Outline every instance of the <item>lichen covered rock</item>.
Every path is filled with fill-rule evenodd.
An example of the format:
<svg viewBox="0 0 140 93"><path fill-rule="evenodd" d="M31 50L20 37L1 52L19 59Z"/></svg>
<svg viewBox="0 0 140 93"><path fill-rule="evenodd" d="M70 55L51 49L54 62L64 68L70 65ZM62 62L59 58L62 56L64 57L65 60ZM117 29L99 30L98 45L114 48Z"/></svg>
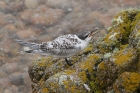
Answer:
<svg viewBox="0 0 140 93"><path fill-rule="evenodd" d="M124 72L124 74L123 72L115 82L114 85L114 89L116 93L138 93L139 90L140 92L139 87L140 89L140 73L132 72Z"/></svg>
<svg viewBox="0 0 140 93"><path fill-rule="evenodd" d="M48 58L46 59L42 58L33 63L29 68L29 74L31 79L33 83L32 82L33 93L88 93L139 93L140 91L140 26L140 9L138 8L129 8L131 9L124 10L120 12L116 15L112 21L112 25L108 28L108 32L102 39L95 42L91 42L87 48L85 50L70 58L73 64L73 66L69 66L65 63L64 59L58 59Z"/></svg>
<svg viewBox="0 0 140 93"><path fill-rule="evenodd" d="M137 48L140 53L140 19L139 21L134 28L133 31L129 37L129 41L130 45L131 45L136 48ZM140 14L139 15L140 17Z"/></svg>

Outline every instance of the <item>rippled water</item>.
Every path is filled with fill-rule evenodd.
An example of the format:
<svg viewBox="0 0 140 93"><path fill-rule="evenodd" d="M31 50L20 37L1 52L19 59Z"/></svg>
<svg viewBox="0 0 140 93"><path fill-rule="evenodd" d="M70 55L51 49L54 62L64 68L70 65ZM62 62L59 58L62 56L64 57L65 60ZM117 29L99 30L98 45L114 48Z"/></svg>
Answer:
<svg viewBox="0 0 140 93"><path fill-rule="evenodd" d="M41 57L40 55L32 54L25 54L23 51L23 47L14 41L12 40L15 39L21 39L27 41L37 42L38 43L51 40L60 35L69 33L76 34L80 33L87 30L91 30L96 26L100 28L100 33L95 36L94 39L99 39L96 37L102 37L106 34L106 29L111 25L111 21L114 15L118 12L124 9L131 7L135 7L139 5L140 1L138 0L0 0L0 93L32 93L31 85L31 81L28 74L28 67L31 63L39 57Z"/></svg>

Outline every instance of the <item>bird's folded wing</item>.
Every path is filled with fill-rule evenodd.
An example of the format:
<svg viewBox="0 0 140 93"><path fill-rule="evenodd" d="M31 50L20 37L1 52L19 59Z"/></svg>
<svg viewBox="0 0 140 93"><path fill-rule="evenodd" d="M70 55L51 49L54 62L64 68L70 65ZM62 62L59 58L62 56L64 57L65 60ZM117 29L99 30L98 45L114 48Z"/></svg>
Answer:
<svg viewBox="0 0 140 93"><path fill-rule="evenodd" d="M78 39L76 35L68 34L69 35L64 35L59 37L54 40L54 42L56 42L58 46L58 48L63 49L71 49L80 48L76 46L79 45L80 41Z"/></svg>

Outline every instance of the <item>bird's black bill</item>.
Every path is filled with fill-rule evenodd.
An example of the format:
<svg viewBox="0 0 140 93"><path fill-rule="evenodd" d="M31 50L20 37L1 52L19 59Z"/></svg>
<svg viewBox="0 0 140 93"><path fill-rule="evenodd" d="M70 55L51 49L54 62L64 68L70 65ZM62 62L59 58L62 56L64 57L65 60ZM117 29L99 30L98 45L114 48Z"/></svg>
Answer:
<svg viewBox="0 0 140 93"><path fill-rule="evenodd" d="M94 28L93 32L92 30L90 36L92 36L99 32L99 28L97 26L96 28Z"/></svg>
<svg viewBox="0 0 140 93"><path fill-rule="evenodd" d="M65 59L66 63L70 66L74 65L72 64L70 59L69 61L66 57Z"/></svg>
<svg viewBox="0 0 140 93"><path fill-rule="evenodd" d="M97 27L95 27L93 31L91 31L85 32L79 35L77 35L80 39L84 40L88 37L90 37L99 32L99 28Z"/></svg>

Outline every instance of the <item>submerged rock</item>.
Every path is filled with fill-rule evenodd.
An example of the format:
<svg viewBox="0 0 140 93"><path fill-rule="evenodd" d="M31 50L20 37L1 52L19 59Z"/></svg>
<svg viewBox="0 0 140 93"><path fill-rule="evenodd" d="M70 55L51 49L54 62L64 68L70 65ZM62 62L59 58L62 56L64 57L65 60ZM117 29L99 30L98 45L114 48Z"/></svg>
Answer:
<svg viewBox="0 0 140 93"><path fill-rule="evenodd" d="M35 9L28 9L24 10L21 14L21 17L25 22L30 23L37 25L43 25L47 26L57 23L64 15L64 11L60 9L55 9L49 8L43 5L39 6L38 5L37 9L33 10Z"/></svg>
<svg viewBox="0 0 140 93"><path fill-rule="evenodd" d="M29 67L29 74L32 81L32 85L33 93L59 93L57 92L64 93L123 93L139 93L140 89L140 79L139 81L140 75L140 32L139 28L140 24L140 9L138 8L129 8L131 9L124 10L118 13L114 18L112 22L112 25L108 28L108 32L102 39L95 42L93 42L82 52L70 58L73 62L73 66L69 67L71 66L66 65L63 59L54 59L50 58L46 59L43 58L36 61Z"/></svg>

